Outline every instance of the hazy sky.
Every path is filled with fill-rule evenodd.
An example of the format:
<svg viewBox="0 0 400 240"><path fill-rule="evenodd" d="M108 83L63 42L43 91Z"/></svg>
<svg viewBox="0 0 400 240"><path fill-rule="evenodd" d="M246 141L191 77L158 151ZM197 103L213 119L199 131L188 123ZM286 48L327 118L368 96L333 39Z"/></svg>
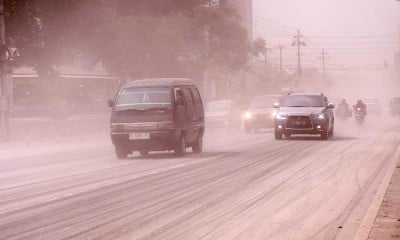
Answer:
<svg viewBox="0 0 400 240"><path fill-rule="evenodd" d="M261 36L265 38L270 46L274 47L280 43L287 46L284 56L287 64L294 65L296 53L294 48L289 46L292 41L292 37L297 28L301 30L307 45L304 49L304 66L319 65L318 54L325 47L330 57L329 62L331 67L357 67L366 68L383 66L385 59L389 64L393 64L394 52L399 49L400 35L400 1L390 0L253 0L254 12L255 36ZM271 62L277 62L277 51L270 53Z"/></svg>

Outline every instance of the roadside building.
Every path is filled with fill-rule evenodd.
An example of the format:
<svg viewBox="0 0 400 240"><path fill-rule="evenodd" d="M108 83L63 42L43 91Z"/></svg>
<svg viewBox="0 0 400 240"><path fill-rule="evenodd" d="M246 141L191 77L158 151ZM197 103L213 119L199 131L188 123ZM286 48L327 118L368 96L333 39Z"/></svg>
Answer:
<svg viewBox="0 0 400 240"><path fill-rule="evenodd" d="M48 117L53 115L90 114L107 110L107 100L115 95L119 85L119 79L109 75L101 68L91 70L87 70L75 67L59 67L57 76L47 79L43 79L31 68L20 68L15 70L12 76L11 116L16 117ZM62 114L59 110L63 110Z"/></svg>

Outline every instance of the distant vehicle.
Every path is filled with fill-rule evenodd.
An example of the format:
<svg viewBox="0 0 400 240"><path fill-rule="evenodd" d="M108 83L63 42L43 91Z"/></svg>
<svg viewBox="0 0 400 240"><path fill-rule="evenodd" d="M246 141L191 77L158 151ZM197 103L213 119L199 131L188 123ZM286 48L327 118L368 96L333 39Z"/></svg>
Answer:
<svg viewBox="0 0 400 240"><path fill-rule="evenodd" d="M365 120L365 114L362 109L363 108L356 108L355 111L354 115L355 117L356 123L358 126L362 126L364 124Z"/></svg>
<svg viewBox="0 0 400 240"><path fill-rule="evenodd" d="M336 112L336 118L337 116L340 120L345 121L350 117L352 116L352 111L349 105L346 101L347 100L343 99L338 103L340 104L336 104L337 109Z"/></svg>
<svg viewBox="0 0 400 240"><path fill-rule="evenodd" d="M367 98L363 98L362 100L367 107L367 111L368 115L374 115L379 116L381 113L381 106L380 102L378 98L369 97Z"/></svg>
<svg viewBox="0 0 400 240"><path fill-rule="evenodd" d="M155 151L174 150L177 156L183 156L186 152L186 148L191 147L194 153L202 152L203 145L204 123L204 110L201 97L194 81L187 79L175 79L171 78L165 79L160 79L149 79L133 81L129 83L120 90L115 100L109 100L109 106L112 107L111 122L111 138L115 148L116 156L120 159L124 159L134 151L139 151L141 155L146 155L151 151Z"/></svg>
<svg viewBox="0 0 400 240"><path fill-rule="evenodd" d="M279 140L283 138L283 136L289 138L294 134L300 134L321 135L321 139L326 140L334 134L334 115L332 109L336 106L332 103L329 103L328 98L322 94L302 93L289 93L283 100L281 105L276 105L279 110L276 115L275 120L275 139Z"/></svg>
<svg viewBox="0 0 400 240"><path fill-rule="evenodd" d="M274 126L274 119L277 111L274 107L274 103L280 102L281 96L279 95L260 95L262 96L257 96L251 101L250 105L246 111L244 115L244 126L247 133L251 133L252 131L256 131L260 129L271 128Z"/></svg>
<svg viewBox="0 0 400 240"><path fill-rule="evenodd" d="M391 100L390 105L390 112L392 116L400 116L400 97L395 97Z"/></svg>
<svg viewBox="0 0 400 240"><path fill-rule="evenodd" d="M236 101L232 100L220 100L218 101L212 101L208 103L206 108L205 115L205 119L207 127L228 127L226 128L240 127L241 122L240 115L240 110Z"/></svg>

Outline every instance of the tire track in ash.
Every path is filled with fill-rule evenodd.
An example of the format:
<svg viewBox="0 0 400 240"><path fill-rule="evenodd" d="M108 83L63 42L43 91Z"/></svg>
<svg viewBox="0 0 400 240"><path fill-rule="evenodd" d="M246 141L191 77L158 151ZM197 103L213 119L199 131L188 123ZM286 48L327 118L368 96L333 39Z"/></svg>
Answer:
<svg viewBox="0 0 400 240"><path fill-rule="evenodd" d="M398 146L390 144L383 144L389 146L391 146L383 160L381 165L373 171L363 184L357 183L359 185L359 189L355 195L348 204L347 204L343 213L338 216L334 219L328 223L313 235L311 239L319 239L323 237L327 239L336 239L341 230L338 226L343 226L344 224L351 215L354 209L356 208L366 195L375 181L378 179L378 176L382 176L390 163L391 160L398 147ZM379 153L375 158L381 157ZM381 141L379 139L374 142ZM390 131L385 132L390 134ZM324 234L325 231L329 231L328 232ZM373 145L374 143L370 144Z"/></svg>
<svg viewBox="0 0 400 240"><path fill-rule="evenodd" d="M221 165L220 161L218 161L218 164ZM122 189L122 191L125 191L127 189ZM211 167L216 167L214 165ZM43 217L47 217L45 216L40 216ZM208 169L205 170L208 171ZM224 164L223 162L222 164ZM285 147L284 146L284 148L285 148ZM189 175L190 175L190 174L189 173ZM150 182L151 182L151 181L150 180ZM128 187L129 189L129 186Z"/></svg>

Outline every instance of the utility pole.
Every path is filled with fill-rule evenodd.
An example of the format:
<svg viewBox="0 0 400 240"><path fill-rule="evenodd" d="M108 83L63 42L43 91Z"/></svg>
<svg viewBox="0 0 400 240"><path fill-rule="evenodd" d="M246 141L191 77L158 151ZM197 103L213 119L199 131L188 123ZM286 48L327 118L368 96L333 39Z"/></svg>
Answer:
<svg viewBox="0 0 400 240"><path fill-rule="evenodd" d="M268 50L267 47L265 47L264 52L264 58L265 56L264 63L264 70L266 74L268 72L267 67L268 69L268 61L267 54Z"/></svg>
<svg viewBox="0 0 400 240"><path fill-rule="evenodd" d="M395 67L399 74L399 78L400 76L400 23L399 26L399 48L397 53L395 53ZM400 4L400 0L396 0L399 2Z"/></svg>
<svg viewBox="0 0 400 240"><path fill-rule="evenodd" d="M323 79L325 82L326 78L326 63L327 53L324 48L322 50L320 59L322 60L322 71Z"/></svg>
<svg viewBox="0 0 400 240"><path fill-rule="evenodd" d="M5 31L5 22L4 15L5 17L4 10L5 12L4 5L4 0L0 0L0 51L1 49L0 56L0 113L0 141L6 141L8 137L8 120L9 102L8 95L7 72L7 58L11 56L7 55L8 51L6 44Z"/></svg>
<svg viewBox="0 0 400 240"><path fill-rule="evenodd" d="M264 51L264 58L265 56L264 61L264 69L266 75L268 72L268 51L270 51L273 49L271 48L267 48L269 47L265 46Z"/></svg>
<svg viewBox="0 0 400 240"><path fill-rule="evenodd" d="M283 58L283 47L280 43L279 45L279 47L280 59L279 57L280 61L280 75L282 75L283 61L282 56Z"/></svg>
<svg viewBox="0 0 400 240"><path fill-rule="evenodd" d="M300 30L298 30L296 35L294 35L294 38L292 42L292 46L297 46L297 49L298 65L297 67L298 75L299 80L302 75L301 60L301 46L306 46L306 42L302 41L302 38L305 37L301 35Z"/></svg>

